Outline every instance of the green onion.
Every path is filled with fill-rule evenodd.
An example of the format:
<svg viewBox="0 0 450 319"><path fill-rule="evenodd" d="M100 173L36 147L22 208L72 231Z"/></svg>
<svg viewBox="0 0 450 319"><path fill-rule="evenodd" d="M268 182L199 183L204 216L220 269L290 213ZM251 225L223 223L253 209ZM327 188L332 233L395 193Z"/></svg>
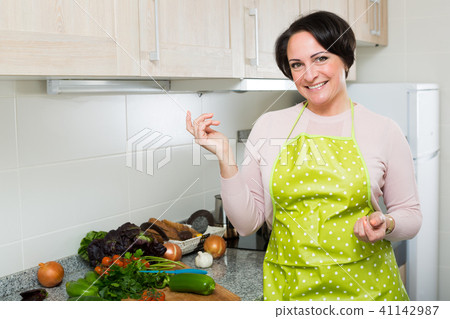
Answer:
<svg viewBox="0 0 450 319"><path fill-rule="evenodd" d="M185 268L185 265L180 262L168 260L168 259L162 257L150 256L141 256L140 258L145 260L149 262L151 267L147 269L152 270L169 270L177 266L181 266L179 267Z"/></svg>

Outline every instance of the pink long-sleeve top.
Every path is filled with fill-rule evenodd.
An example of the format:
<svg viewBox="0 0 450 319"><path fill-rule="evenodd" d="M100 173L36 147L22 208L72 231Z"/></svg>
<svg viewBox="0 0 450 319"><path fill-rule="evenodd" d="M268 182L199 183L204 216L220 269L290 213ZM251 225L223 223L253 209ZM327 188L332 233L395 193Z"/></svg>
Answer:
<svg viewBox="0 0 450 319"><path fill-rule="evenodd" d="M422 217L414 172L414 165L410 149L406 139L398 125L392 120L371 111L355 102L354 113L355 137L367 166L370 179L372 205L375 210L380 210L379 197L383 196L387 211L395 220L395 230L386 236L386 240L395 241L413 238L419 231L422 221ZM289 108L266 113L257 120L248 138L243 162L237 174L230 178L221 178L221 194L225 213L240 235L245 236L256 232L265 221L271 229L273 217L273 206L269 188L270 178L273 164L295 121L304 104L302 103ZM332 116L320 116L306 108L291 135L291 139L301 133L334 136L351 136L352 122L351 110Z"/></svg>

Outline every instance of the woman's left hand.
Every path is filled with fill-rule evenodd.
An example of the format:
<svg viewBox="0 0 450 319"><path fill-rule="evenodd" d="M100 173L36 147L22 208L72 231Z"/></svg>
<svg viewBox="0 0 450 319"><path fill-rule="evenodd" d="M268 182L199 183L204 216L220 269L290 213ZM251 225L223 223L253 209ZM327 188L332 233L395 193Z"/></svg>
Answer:
<svg viewBox="0 0 450 319"><path fill-rule="evenodd" d="M365 216L357 220L354 226L354 232L357 238L362 241L367 242L373 243L383 239L386 234L386 219L383 213L379 211L376 211L369 215L370 216Z"/></svg>

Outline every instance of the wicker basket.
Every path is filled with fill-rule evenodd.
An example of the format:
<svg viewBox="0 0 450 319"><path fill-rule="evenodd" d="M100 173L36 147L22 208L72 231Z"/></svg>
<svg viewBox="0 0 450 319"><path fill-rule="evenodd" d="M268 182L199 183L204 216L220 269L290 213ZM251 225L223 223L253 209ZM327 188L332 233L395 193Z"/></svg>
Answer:
<svg viewBox="0 0 450 319"><path fill-rule="evenodd" d="M197 250L202 250L203 248L203 243L208 236L212 235L216 235L221 237L224 235L225 231L225 227L218 227L208 226L207 230L205 232L202 237L197 237L182 241L173 240L169 240L169 242L176 244L181 248L183 256L184 255L190 253Z"/></svg>

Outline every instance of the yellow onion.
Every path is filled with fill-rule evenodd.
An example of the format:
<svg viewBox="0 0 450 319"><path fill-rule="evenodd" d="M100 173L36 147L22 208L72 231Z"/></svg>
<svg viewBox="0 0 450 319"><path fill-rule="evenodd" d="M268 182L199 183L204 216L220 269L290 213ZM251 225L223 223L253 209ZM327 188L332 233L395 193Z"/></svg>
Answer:
<svg viewBox="0 0 450 319"><path fill-rule="evenodd" d="M178 261L180 260L182 256L182 252L181 248L177 245L173 243L169 242L167 242L163 244L166 248L167 249L164 255L162 256L165 258L174 261Z"/></svg>
<svg viewBox="0 0 450 319"><path fill-rule="evenodd" d="M54 261L48 262L39 264L40 267L37 273L38 280L41 285L48 288L56 286L62 282L64 275L64 270L62 266L58 263Z"/></svg>
<svg viewBox="0 0 450 319"><path fill-rule="evenodd" d="M215 235L210 235L205 241L203 246L204 250L212 255L214 259L219 258L225 253L226 249L226 242L222 237Z"/></svg>

